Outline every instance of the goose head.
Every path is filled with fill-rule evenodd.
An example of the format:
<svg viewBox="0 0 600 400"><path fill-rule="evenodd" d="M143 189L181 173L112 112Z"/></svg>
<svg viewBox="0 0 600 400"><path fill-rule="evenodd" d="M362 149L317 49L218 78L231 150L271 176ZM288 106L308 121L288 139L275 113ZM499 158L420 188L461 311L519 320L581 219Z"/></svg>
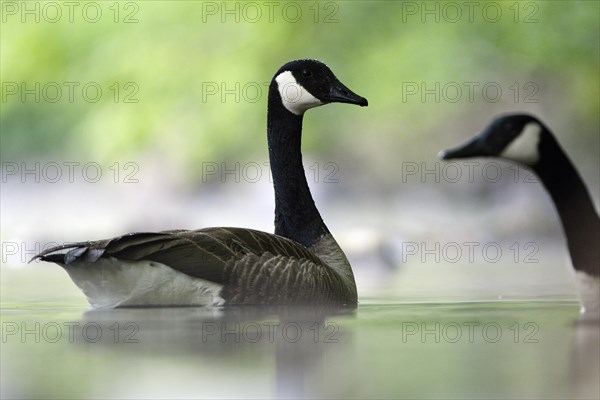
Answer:
<svg viewBox="0 0 600 400"><path fill-rule="evenodd" d="M305 59L288 62L278 70L272 82L272 88L276 89L279 95L279 99L285 108L294 115L303 115L306 110L330 103L345 103L363 106L368 106L368 100L356 94L339 81L330 69L323 63L317 60Z"/></svg>
<svg viewBox="0 0 600 400"><path fill-rule="evenodd" d="M482 157L497 157L515 161L533 167L539 163L541 158L540 143L548 131L538 119L528 114L511 114L501 116L497 118L481 132L463 145L456 148L440 152L439 157L445 160L461 158Z"/></svg>

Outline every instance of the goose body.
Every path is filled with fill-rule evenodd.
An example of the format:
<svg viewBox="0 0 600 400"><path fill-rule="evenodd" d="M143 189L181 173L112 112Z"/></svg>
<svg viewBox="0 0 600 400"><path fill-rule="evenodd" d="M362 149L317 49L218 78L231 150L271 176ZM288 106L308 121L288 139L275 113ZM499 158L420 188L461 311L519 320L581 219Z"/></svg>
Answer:
<svg viewBox="0 0 600 400"><path fill-rule="evenodd" d="M286 64L275 74L269 89L267 127L270 160L275 191L275 234L241 228L209 228L191 231L183 230L158 232L134 233L106 240L77 243L51 248L33 257L61 265L94 307L246 304L326 304L355 305L357 301L356 287L351 267L345 255L322 220L310 193L302 164L301 137L303 115L307 109L334 102L367 106L367 100L355 94L342 84L326 65L316 60L297 60Z"/></svg>
<svg viewBox="0 0 600 400"><path fill-rule="evenodd" d="M591 314L600 314L600 220L594 207L592 199L579 173L552 133L539 119L527 114L511 114L498 117L485 129L470 141L460 147L439 153L441 158L448 159L479 157L498 157L519 163L529 168L536 174L551 197L558 213L565 234L572 263L576 271L576 280L584 308Z"/></svg>
<svg viewBox="0 0 600 400"><path fill-rule="evenodd" d="M63 265L76 285L82 290L94 307L142 306L147 305L212 305L235 304L342 304L356 302L355 288L352 277L336 259L326 263L311 250L287 238L255 230L240 228L207 228L193 231L182 230L151 233L135 233L103 241L79 243L51 249L39 255L42 259ZM55 253L68 248L67 254Z"/></svg>

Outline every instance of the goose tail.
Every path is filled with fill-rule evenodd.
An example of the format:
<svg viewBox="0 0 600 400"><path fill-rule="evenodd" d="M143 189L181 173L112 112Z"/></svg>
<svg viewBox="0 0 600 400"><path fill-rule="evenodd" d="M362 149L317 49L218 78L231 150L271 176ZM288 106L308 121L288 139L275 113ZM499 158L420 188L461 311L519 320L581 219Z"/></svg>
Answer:
<svg viewBox="0 0 600 400"><path fill-rule="evenodd" d="M93 246L94 243L88 242L78 242L51 247L39 253L30 259L28 263L39 259L43 261L56 263L64 267L70 264L77 259L81 259L87 263L95 262L104 253L104 249L100 246Z"/></svg>

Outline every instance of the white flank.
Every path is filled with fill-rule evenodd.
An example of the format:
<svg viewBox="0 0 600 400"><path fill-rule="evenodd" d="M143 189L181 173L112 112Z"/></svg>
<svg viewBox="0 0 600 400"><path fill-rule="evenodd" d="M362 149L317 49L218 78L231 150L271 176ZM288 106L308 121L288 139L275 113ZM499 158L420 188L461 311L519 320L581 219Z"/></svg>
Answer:
<svg viewBox="0 0 600 400"><path fill-rule="evenodd" d="M83 291L91 305L96 308L112 308L122 306L210 305L221 305L225 302L220 296L222 285L189 276L160 263L145 261L126 262L112 258L101 258L92 264L75 263L65 268L76 285Z"/></svg>
<svg viewBox="0 0 600 400"><path fill-rule="evenodd" d="M278 89L281 96L283 105L291 112L296 115L301 115L308 109L322 105L323 103L304 88L298 83L290 71L284 71L275 78L278 85Z"/></svg>
<svg viewBox="0 0 600 400"><path fill-rule="evenodd" d="M510 159L530 165L536 164L539 160L539 155L538 146L540 138L540 134L542 129L538 123L532 122L526 124L522 131L503 151L499 156L508 159Z"/></svg>
<svg viewBox="0 0 600 400"><path fill-rule="evenodd" d="M582 304L582 313L585 313L587 318L596 319L600 319L600 277L596 276L592 276L582 271L576 271L576 282Z"/></svg>

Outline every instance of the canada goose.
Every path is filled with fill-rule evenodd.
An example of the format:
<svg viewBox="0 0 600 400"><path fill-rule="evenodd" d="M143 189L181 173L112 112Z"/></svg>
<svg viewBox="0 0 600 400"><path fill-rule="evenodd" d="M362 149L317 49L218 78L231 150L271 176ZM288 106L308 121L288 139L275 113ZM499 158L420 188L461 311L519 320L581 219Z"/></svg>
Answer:
<svg viewBox="0 0 600 400"><path fill-rule="evenodd" d="M600 295L600 220L593 204L592 199L584 183L576 169L551 132L543 123L533 116L525 114L511 114L498 117L485 129L469 142L457 148L439 153L440 157L446 160L450 159L476 157L498 157L518 162L533 170L537 175L551 197L557 210L565 233L572 263L577 273L577 281L584 307L595 312L599 311Z"/></svg>
<svg viewBox="0 0 600 400"><path fill-rule="evenodd" d="M340 82L326 65L316 60L296 60L282 66L271 81L268 98L267 131L270 162L275 192L275 234L240 228L210 228L191 231L179 230L150 233L134 233L106 240L76 243L55 247L42 252L34 257L61 265L94 307L185 305L264 304L336 304L357 305L357 292L352 269L345 255L325 225L312 199L303 168L301 150L301 131L304 112L310 108L334 102L368 106L367 100L355 94Z"/></svg>

